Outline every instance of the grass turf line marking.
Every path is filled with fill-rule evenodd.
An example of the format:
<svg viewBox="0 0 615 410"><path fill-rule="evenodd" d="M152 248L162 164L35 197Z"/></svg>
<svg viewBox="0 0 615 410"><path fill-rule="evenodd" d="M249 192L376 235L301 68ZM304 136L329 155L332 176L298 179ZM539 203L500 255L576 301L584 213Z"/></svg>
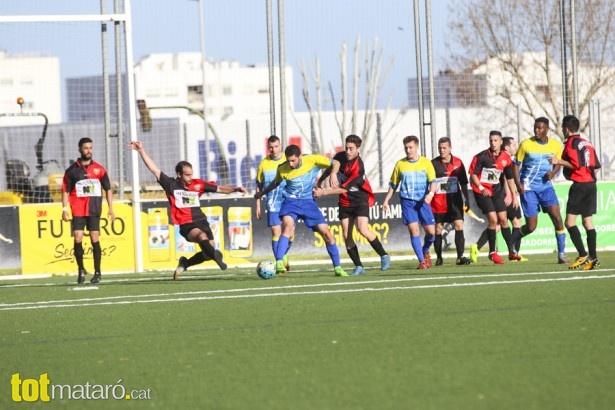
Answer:
<svg viewBox="0 0 615 410"><path fill-rule="evenodd" d="M114 301L95 301L100 299L90 299L96 302L90 303L76 303L54 304L48 304L58 302L42 302L40 303L48 303L44 305L40 304L32 306L24 306L20 304L10 305L11 304L0 305L0 311L11 310L20 310L75 307L92 306L117 305L123 305L145 303L184 302L202 301L224 299L235 299L264 297L297 296L331 294L386 291L397 290L406 290L465 287L520 284L533 283L543 283L565 281L574 281L596 279L611 279L615 278L615 274L604 276L579 276L560 278L548 278L517 280L495 281L464 283L438 284L406 286L399 286L379 288L370 287L355 289L341 289L310 291L265 293L237 295L204 296L164 299L128 300ZM172 293L167 295L174 296Z"/></svg>
<svg viewBox="0 0 615 410"><path fill-rule="evenodd" d="M531 272L499 274L483 274L456 276L426 276L392 279L381 279L344 282L323 283L296 285L288 285L261 287L211 290L170 292L149 294L133 295L109 296L93 298L72 299L49 301L23 302L12 303L6 304L0 303L0 308L6 306L50 304L57 303L70 303L88 301L113 300L121 299L174 296L185 295L194 295L224 293L234 293L256 291L309 288L319 287L350 286L370 284L381 284L402 282L440 280L463 279L470 279L494 277L498 278L505 277L568 274L575 274L578 272L566 271L551 271L549 272ZM598 270L594 270L594 273L603 272L609 272L613 269L602 269ZM20 287L27 286L36 287L36 284L21 284ZM63 286L66 284L45 284L48 286ZM107 281L106 283L115 283L115 281ZM84 288L92 287L87 284ZM117 282L122 282L126 280L120 280Z"/></svg>
<svg viewBox="0 0 615 410"><path fill-rule="evenodd" d="M107 300L130 299L154 297L163 297L185 295L196 295L226 293L235 293L257 291L295 289L321 287L350 286L372 284L382 284L402 282L420 281L462 279L470 279L494 277L496 278L505 277L546 275L567 274L574 274L578 272L566 271L552 271L548 272L532 272L518 273L496 274L485 274L454 276L445 276L417 277L393 279L382 279L345 282L322 283L312 284L275 286L263 287L209 290L160 293L136 295L107 296L103 297L45 301L27 302L7 303L9 304L0 303L0 311L2 307L54 304L57 303L70 303ZM613 269L602 269L593 271L596 273L601 272L609 272ZM21 286L38 286L35 284L29 285L18 285ZM62 286L65 284L55 284L56 286ZM86 285L84 288L92 287ZM54 284L47 284L50 286Z"/></svg>

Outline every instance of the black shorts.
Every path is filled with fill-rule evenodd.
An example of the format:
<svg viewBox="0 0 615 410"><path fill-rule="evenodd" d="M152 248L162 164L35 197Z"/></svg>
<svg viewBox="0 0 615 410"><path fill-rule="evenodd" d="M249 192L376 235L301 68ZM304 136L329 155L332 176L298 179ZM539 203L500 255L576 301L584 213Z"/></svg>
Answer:
<svg viewBox="0 0 615 410"><path fill-rule="evenodd" d="M86 227L89 232L95 231L94 232L100 231L100 216L89 216L87 217L73 217L71 221L71 225L72 231L83 231Z"/></svg>
<svg viewBox="0 0 615 410"><path fill-rule="evenodd" d="M455 221L464 219L464 215L462 207L453 206L449 206L449 207L446 213L434 213L434 218L436 223L452 223Z"/></svg>
<svg viewBox="0 0 615 410"><path fill-rule="evenodd" d="M213 233L209 225L208 221L204 220L196 221L191 223L180 225L179 229L180 233L185 239L189 240L188 237L189 233L194 229L198 229L204 232L209 240L213 240L214 238Z"/></svg>
<svg viewBox="0 0 615 410"><path fill-rule="evenodd" d="M357 205L351 207L347 207L340 205L339 206L338 220L346 219L352 217L369 217L369 205L366 203Z"/></svg>
<svg viewBox="0 0 615 410"><path fill-rule="evenodd" d="M498 213L507 211L504 201L504 197L503 193L501 193L494 196L489 197L478 194L474 195L476 203L479 208L485 215L490 212L494 212Z"/></svg>
<svg viewBox="0 0 615 410"><path fill-rule="evenodd" d="M597 187L595 182L586 182L582 183L574 181L570 188L566 208L566 214L579 215L584 217L596 214L597 210Z"/></svg>
<svg viewBox="0 0 615 410"><path fill-rule="evenodd" d="M509 221L513 221L515 219L521 219L522 217L521 206L519 205L516 210L511 203L507 208L507 218ZM517 198L513 199L516 200L516 199Z"/></svg>

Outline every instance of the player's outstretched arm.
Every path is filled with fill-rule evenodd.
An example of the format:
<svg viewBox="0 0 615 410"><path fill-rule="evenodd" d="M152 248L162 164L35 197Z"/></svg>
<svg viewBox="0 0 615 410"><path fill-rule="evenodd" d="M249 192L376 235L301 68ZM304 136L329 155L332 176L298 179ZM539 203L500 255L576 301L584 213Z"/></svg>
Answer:
<svg viewBox="0 0 615 410"><path fill-rule="evenodd" d="M147 168L150 170L158 181L160 177L161 171L153 160L146 151L141 141L132 141L128 143L128 148L134 150L138 152Z"/></svg>
<svg viewBox="0 0 615 410"><path fill-rule="evenodd" d="M247 192L246 188L242 187L234 186L222 185L217 187L217 191L215 192L219 193L228 194L236 192L240 192L245 195Z"/></svg>
<svg viewBox="0 0 615 410"><path fill-rule="evenodd" d="M274 180L266 187L262 190L256 192L254 196L255 199L259 199L264 196L275 188L280 184Z"/></svg>

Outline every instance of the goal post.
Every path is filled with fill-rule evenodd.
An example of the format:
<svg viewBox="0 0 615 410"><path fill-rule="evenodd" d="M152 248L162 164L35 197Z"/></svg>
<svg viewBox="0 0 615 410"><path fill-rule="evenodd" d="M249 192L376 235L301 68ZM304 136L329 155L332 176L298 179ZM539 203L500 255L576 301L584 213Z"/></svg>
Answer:
<svg viewBox="0 0 615 410"><path fill-rule="evenodd" d="M62 173L69 164L66 159L74 157L76 142L85 134L94 133L101 136L101 122L105 142L104 155L99 149L95 154L97 159L111 171L120 170L122 176L125 165L130 164L133 222L134 232L135 272L143 271L142 254L141 207L138 153L131 151L130 161L123 161L124 142L121 137L127 125L129 140L137 140L136 98L134 81L131 12L131 0L123 0L123 12L93 14L35 15L0 15L0 27L21 25L34 51L36 42L44 43L47 37L63 36L62 41L74 41L76 49L84 48L92 50L100 49L104 68L99 74L107 70L108 49L105 45L105 35L115 36L113 44L123 46L123 52L116 49L116 80L117 88L125 87L127 98L122 102L123 93L115 92L116 100L110 105L108 95L109 89L105 89L104 107L92 106L92 113L86 113L83 117L96 118L103 112L105 118L74 126L64 126L65 114L59 111L63 103L60 99L59 62L57 58L34 53L23 53L13 54L0 52L0 67L8 66L13 70L5 70L1 79L4 90L10 91L0 98L0 138L3 152L2 159L7 176L6 184L0 187L0 191L17 187L32 199L34 194L28 190L37 178L51 178ZM94 37L88 41L78 34L74 27L86 24L94 31L96 23L100 24L99 38ZM115 34L106 30L108 24L122 26L121 43ZM46 67L59 77L45 82L41 78ZM81 88L75 90L75 96L91 93L87 80ZM117 120L115 134L109 129L110 114ZM120 198L124 195L124 177L119 180ZM38 137L35 150L31 150L31 135ZM30 176L30 165L36 166L39 173L35 176ZM27 89L31 95L7 95L12 91L20 93ZM31 65L31 71L24 74L23 65ZM119 112L111 113L109 105L117 107ZM13 78L17 78L18 86L12 87ZM54 111L49 119L44 111ZM19 103L19 110L12 104L11 100ZM2 128L9 126L11 136ZM36 118L40 123L44 118L44 125L36 125ZM21 176L9 179L11 173ZM110 141L114 136L117 140L114 145ZM52 124L48 134L47 129L50 121ZM36 107L45 107L39 113ZM49 91L39 89L49 87ZM27 183L28 187L18 185ZM99 43L102 36L103 46ZM122 110L124 101L127 106ZM42 175L44 166L46 174ZM9 159L13 156L20 159Z"/></svg>

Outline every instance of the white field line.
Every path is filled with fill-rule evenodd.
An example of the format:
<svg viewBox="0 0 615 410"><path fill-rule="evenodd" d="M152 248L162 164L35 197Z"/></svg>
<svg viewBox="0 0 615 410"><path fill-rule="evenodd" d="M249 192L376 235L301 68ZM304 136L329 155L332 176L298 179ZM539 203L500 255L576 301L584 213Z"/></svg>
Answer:
<svg viewBox="0 0 615 410"><path fill-rule="evenodd" d="M603 276L594 275L588 276L577 276L558 278L546 278L458 283L399 286L381 287L377 288L369 286L352 289L337 289L264 293L234 294L231 293L269 290L292 289L338 285L367 285L379 283L408 282L412 280L427 280L452 279L439 277L431 278L414 278L355 282L284 286L278 287L238 289L152 294L148 295L134 295L111 297L91 298L72 300L29 302L9 304L0 304L0 311L75 307L111 305L123 305L143 303L185 302L224 299L233 299L263 297L297 296L330 294L422 289L468 287L498 285L507 285L531 283L540 283L602 279L615 279L615 274ZM215 296L204 296L208 294L224 293L223 295ZM176 297L181 295L204 295L202 296ZM135 298L150 298L142 300L124 300ZM511 274L506 276L519 276L528 274ZM483 275L479 277L492 276L503 276L505 275Z"/></svg>
<svg viewBox="0 0 615 410"><path fill-rule="evenodd" d="M552 271L548 272L533 272L498 274L485 274L465 275L456 277L448 276L427 276L391 279L380 279L345 282L335 282L295 285L287 285L263 287L229 289L219 290L186 291L180 292L133 295L110 296L97 298L88 298L48 301L26 302L7 304L0 303L0 307L8 306L27 305L46 304L83 301L106 300L171 296L242 292L308 288L319 287L337 287L373 284L440 280L488 278L492 277L496 278L509 277L547 275L568 274L573 273L569 271ZM118 283L136 281L141 281L145 282L150 281L169 280L169 278L161 278L152 277L148 278L122 279L107 280L103 283ZM31 283L29 284L23 284L2 286L2 288L7 288L15 286L20 287L65 286L65 283L57 283L35 284ZM96 290L100 288L86 284L67 288L68 291L92 288ZM184 276L181 278L204 278L200 275L198 276ZM609 268L600 270L594 270L594 272L610 272ZM236 276L232 274L230 275L213 275L210 277ZM268 283L275 283L275 278L274 281Z"/></svg>

